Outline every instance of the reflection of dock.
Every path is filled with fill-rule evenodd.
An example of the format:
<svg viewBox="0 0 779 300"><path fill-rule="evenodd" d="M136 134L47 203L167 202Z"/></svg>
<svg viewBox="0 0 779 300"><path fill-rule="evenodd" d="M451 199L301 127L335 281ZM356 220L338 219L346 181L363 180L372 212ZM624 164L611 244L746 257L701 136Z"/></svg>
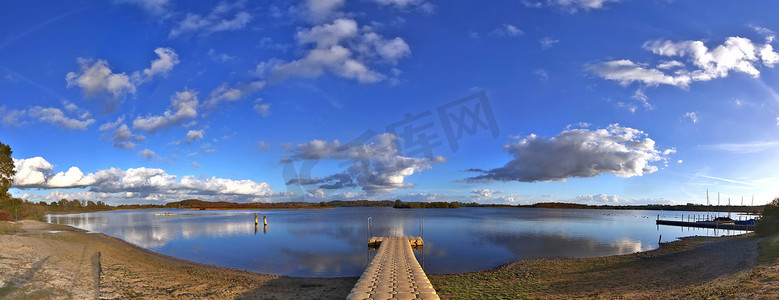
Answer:
<svg viewBox="0 0 779 300"><path fill-rule="evenodd" d="M426 275L413 254L412 247L422 247L422 239L418 237L372 237L369 242L369 246L379 246L378 252L351 291L347 299L440 299Z"/></svg>
<svg viewBox="0 0 779 300"><path fill-rule="evenodd" d="M686 227L711 228L716 229L735 230L739 230L754 231L755 225L742 224L726 223L708 222L704 221L690 222L681 221L661 220L656 220L656 224L661 225L683 226Z"/></svg>

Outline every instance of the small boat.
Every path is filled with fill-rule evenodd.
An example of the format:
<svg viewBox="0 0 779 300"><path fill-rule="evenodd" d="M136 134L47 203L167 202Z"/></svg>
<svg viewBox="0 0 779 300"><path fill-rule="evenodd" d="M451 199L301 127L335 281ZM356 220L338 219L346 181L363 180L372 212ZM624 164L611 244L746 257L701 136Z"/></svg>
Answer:
<svg viewBox="0 0 779 300"><path fill-rule="evenodd" d="M754 225L756 224L756 220L754 219L748 219L750 220L737 221L733 222L737 225Z"/></svg>
<svg viewBox="0 0 779 300"><path fill-rule="evenodd" d="M734 220L728 217L718 217L714 219L713 222L719 224L734 224Z"/></svg>

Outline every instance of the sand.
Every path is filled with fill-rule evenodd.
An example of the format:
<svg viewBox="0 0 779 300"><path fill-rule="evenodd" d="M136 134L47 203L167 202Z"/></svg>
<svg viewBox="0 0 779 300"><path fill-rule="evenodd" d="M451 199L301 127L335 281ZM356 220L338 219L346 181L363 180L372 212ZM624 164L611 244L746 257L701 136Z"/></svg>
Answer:
<svg viewBox="0 0 779 300"><path fill-rule="evenodd" d="M154 253L106 235L86 232L71 227L27 220L15 223L16 232L0 235L0 299L160 299L344 299L358 278L300 278L262 274L204 265L181 260Z"/></svg>

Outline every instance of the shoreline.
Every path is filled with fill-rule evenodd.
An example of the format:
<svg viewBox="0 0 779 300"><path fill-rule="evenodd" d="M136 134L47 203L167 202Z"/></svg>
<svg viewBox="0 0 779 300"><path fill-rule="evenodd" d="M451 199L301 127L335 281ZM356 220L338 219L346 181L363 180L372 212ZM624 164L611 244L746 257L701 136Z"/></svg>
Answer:
<svg viewBox="0 0 779 300"><path fill-rule="evenodd" d="M369 208L367 207L405 209L429 209L452 208L494 208L498 207L503 208L559 209L604 210L617 210L664 211L704 213L708 213L712 214L729 212L740 213L746 215L761 215L755 210L762 209L763 206L730 206L734 209L728 209L728 206L715 206L701 207L700 205L668 206L653 206L649 205L641 206L594 206L570 203L538 203L529 205L481 204L477 206L439 207L404 207L382 206L318 206L314 205L308 206L275 206L271 205L266 207L226 206L201 206L179 207L146 207L142 205L128 205L124 207L117 206L106 209L83 209L70 211L46 210L43 215L48 215L84 213L129 210L158 209L208 210L269 210L326 209L360 207ZM705 209L714 209L709 212ZM241 205L238 203L232 203L230 204Z"/></svg>
<svg viewBox="0 0 779 300"><path fill-rule="evenodd" d="M14 223L0 222L0 243L5 251L0 254L0 297L32 296L57 299L84 296L110 299L123 298L320 298L344 299L359 277L294 277L259 273L192 262L164 255L100 233L92 233L69 226L26 220ZM618 297L639 298L666 295L667 284L673 285L671 294L682 294L715 285L712 281L740 283L739 278L757 272L779 271L779 259L766 266L756 265L758 238L748 235L726 237L689 237L661 244L657 249L630 254L589 258L551 258L513 261L491 270L429 276L442 298L453 298L477 295L501 297L563 298L576 297ZM707 273L681 284L663 283L672 262L683 262L688 269L723 266L693 256L729 253L727 245L736 242L751 249L735 256L744 267L738 267L728 264L728 272ZM651 285L631 285L616 290L611 282L621 276L623 271L645 274ZM779 286L779 278L771 278L770 285ZM684 277L695 277L696 273L687 271ZM779 295L775 288L766 295ZM9 231L1 226L16 228ZM600 278L594 281L585 277Z"/></svg>
<svg viewBox="0 0 779 300"><path fill-rule="evenodd" d="M56 299L79 298L121 299L128 298L164 299L237 298L253 299L262 298L315 298L344 299L359 277L314 278L271 275L192 262L157 253L100 233L91 233L66 225L51 224L39 221L24 220L16 223L0 222L0 226L15 227L12 231L0 228L0 244L5 249L0 255L0 298L35 298Z"/></svg>

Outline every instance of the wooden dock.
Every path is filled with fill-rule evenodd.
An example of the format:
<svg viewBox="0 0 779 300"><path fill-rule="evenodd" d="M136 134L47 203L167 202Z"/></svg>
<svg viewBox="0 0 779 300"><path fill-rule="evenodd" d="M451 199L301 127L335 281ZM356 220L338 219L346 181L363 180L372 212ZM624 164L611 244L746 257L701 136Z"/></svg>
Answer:
<svg viewBox="0 0 779 300"><path fill-rule="evenodd" d="M346 299L440 299L436 292L414 255L412 247L421 247L423 242L420 237L374 237L369 240L369 246L379 246L377 254L370 263Z"/></svg>
<svg viewBox="0 0 779 300"><path fill-rule="evenodd" d="M689 227L708 228L730 230L737 230L754 231L754 225L728 224L720 224L713 222L688 222L682 221L660 220L656 220L656 224L661 225L665 225L680 226Z"/></svg>

